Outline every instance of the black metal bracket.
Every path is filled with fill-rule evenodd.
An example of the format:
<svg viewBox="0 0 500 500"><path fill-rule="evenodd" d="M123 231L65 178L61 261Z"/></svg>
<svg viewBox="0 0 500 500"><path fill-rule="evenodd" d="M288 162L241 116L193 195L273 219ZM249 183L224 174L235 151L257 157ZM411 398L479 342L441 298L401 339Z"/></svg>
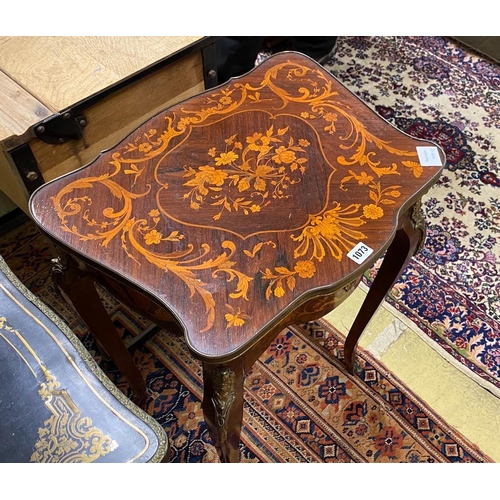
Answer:
<svg viewBox="0 0 500 500"><path fill-rule="evenodd" d="M202 49L202 54L204 77L204 81L205 89L209 89L214 87L218 85L217 60L216 46L215 42L210 45Z"/></svg>
<svg viewBox="0 0 500 500"><path fill-rule="evenodd" d="M83 136L83 129L87 124L87 120L84 115L78 114L78 115L70 110L53 115L48 119L36 125L34 129L36 137L45 142L51 144L61 144L71 140L81 139Z"/></svg>
<svg viewBox="0 0 500 500"><path fill-rule="evenodd" d="M29 145L30 144L24 144L10 151L10 155L20 175L29 194L31 195L35 189L42 185L45 181L39 169L38 164Z"/></svg>

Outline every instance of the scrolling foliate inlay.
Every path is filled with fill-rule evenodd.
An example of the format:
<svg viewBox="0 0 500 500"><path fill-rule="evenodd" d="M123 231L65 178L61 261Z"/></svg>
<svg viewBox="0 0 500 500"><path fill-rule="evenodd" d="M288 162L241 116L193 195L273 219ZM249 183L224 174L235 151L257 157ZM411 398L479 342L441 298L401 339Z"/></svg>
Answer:
<svg viewBox="0 0 500 500"><path fill-rule="evenodd" d="M99 241L104 247L117 237L125 254L138 263L145 260L180 279L204 303L207 319L204 332L213 327L217 309L224 315L227 329L240 327L250 318L243 302L218 308L201 273L209 271L212 277L222 276L233 288L227 293L231 301L245 301L257 275L265 282L266 300L275 300L295 290L298 281L313 278L326 257L339 260L366 236L362 226L384 218L388 206L394 204L401 194L397 178L403 170L418 178L423 173L415 151L400 150L368 131L334 89L332 79L323 70L288 61L270 67L258 85L233 81L204 95L204 101L189 99L154 122L156 127L142 132L111 154L111 173L72 181L52 199L63 229L74 234L82 241ZM260 252L273 250L269 233L286 233L295 246L292 264L260 269L250 274L236 268L235 252L254 261ZM238 244L223 238L220 243L186 241L186 226L226 231L239 237ZM96 215L92 211L92 195L97 185L108 191L115 203ZM294 192L301 189L308 193L315 188L319 196L310 196L306 208L293 206ZM343 206L335 197L335 193L355 188L357 202ZM151 204L145 213L134 212L134 201L146 197ZM338 142L334 153L326 154L325 137ZM380 158L379 151L391 154L391 159L386 165ZM217 123L220 130L214 136L210 127ZM321 190L317 188L318 176L323 176ZM208 149L199 150L210 139ZM259 243L249 237L263 237ZM268 217L277 212L284 217Z"/></svg>

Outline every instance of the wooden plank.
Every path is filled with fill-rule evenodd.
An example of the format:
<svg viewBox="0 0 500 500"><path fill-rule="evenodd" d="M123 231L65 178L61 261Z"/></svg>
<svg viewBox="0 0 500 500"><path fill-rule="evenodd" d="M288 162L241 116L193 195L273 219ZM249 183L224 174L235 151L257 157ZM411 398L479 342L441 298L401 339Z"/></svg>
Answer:
<svg viewBox="0 0 500 500"><path fill-rule="evenodd" d="M84 139L72 141L58 145L47 144L37 139L31 140L30 145L45 180L50 180L85 165L98 156L101 151L111 148L136 128L155 114L169 106L187 98L204 90L203 66L201 54L196 52L181 59L107 97L84 111L88 124L84 130Z"/></svg>
<svg viewBox="0 0 500 500"><path fill-rule="evenodd" d="M28 215L29 215L28 203L29 195L27 190L18 172L9 155L0 150L0 189L8 198Z"/></svg>
<svg viewBox="0 0 500 500"><path fill-rule="evenodd" d="M55 111L60 111L102 91L107 88L188 46L203 38L194 36L159 37L28 37L4 37L0 39L0 68L47 107Z"/></svg>
<svg viewBox="0 0 500 500"><path fill-rule="evenodd" d="M13 136L21 136L35 123L51 115L51 111L21 87L4 73L0 70L0 143Z"/></svg>

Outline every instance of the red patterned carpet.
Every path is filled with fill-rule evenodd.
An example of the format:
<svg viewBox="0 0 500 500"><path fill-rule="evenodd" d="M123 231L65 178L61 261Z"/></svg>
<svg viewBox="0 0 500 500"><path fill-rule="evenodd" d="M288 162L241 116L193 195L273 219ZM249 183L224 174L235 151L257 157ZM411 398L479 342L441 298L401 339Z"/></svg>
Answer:
<svg viewBox="0 0 500 500"><path fill-rule="evenodd" d="M287 463L298 462L358 462L379 463L450 462L491 462L490 458L484 455L445 423L371 357L360 352L361 373L356 376L347 375L343 363L343 337L322 321L296 326L281 333L253 367L246 380L241 462ZM215 462L219 460L210 435L202 418L201 404L202 386L200 364L190 356L183 339L162 331L135 352L135 359L146 377L149 394L147 410L166 429L171 445L171 462ZM126 395L130 394L127 382L111 363L101 359L96 352L92 338L85 327L55 291L50 278L50 248L30 221L0 237L0 253L14 272L27 287L63 318L81 339L107 374ZM127 336L134 335L148 324L103 292L103 297L117 327Z"/></svg>

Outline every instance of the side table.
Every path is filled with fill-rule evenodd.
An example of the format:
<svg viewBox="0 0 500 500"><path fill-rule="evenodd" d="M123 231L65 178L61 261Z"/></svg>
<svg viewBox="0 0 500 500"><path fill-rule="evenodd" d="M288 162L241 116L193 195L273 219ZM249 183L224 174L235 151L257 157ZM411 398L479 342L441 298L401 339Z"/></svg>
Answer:
<svg viewBox="0 0 500 500"><path fill-rule="evenodd" d="M71 290L83 279L99 280L145 313L163 312L162 319L178 324L193 355L203 363L204 415L225 461L237 461L243 406L244 374L285 326L318 318L332 310L352 292L365 272L386 251L386 256L346 340L344 361L352 372L358 338L396 279L425 239L425 225L420 208L420 198L437 180L446 161L443 151L433 143L412 138L387 123L312 59L292 51L273 55L249 73L177 104L152 118L117 145L85 167L41 186L30 199L30 213L42 231L63 251L77 260L75 276L64 288ZM72 294L73 303L101 341L112 334L101 328L86 305L87 291Z"/></svg>

